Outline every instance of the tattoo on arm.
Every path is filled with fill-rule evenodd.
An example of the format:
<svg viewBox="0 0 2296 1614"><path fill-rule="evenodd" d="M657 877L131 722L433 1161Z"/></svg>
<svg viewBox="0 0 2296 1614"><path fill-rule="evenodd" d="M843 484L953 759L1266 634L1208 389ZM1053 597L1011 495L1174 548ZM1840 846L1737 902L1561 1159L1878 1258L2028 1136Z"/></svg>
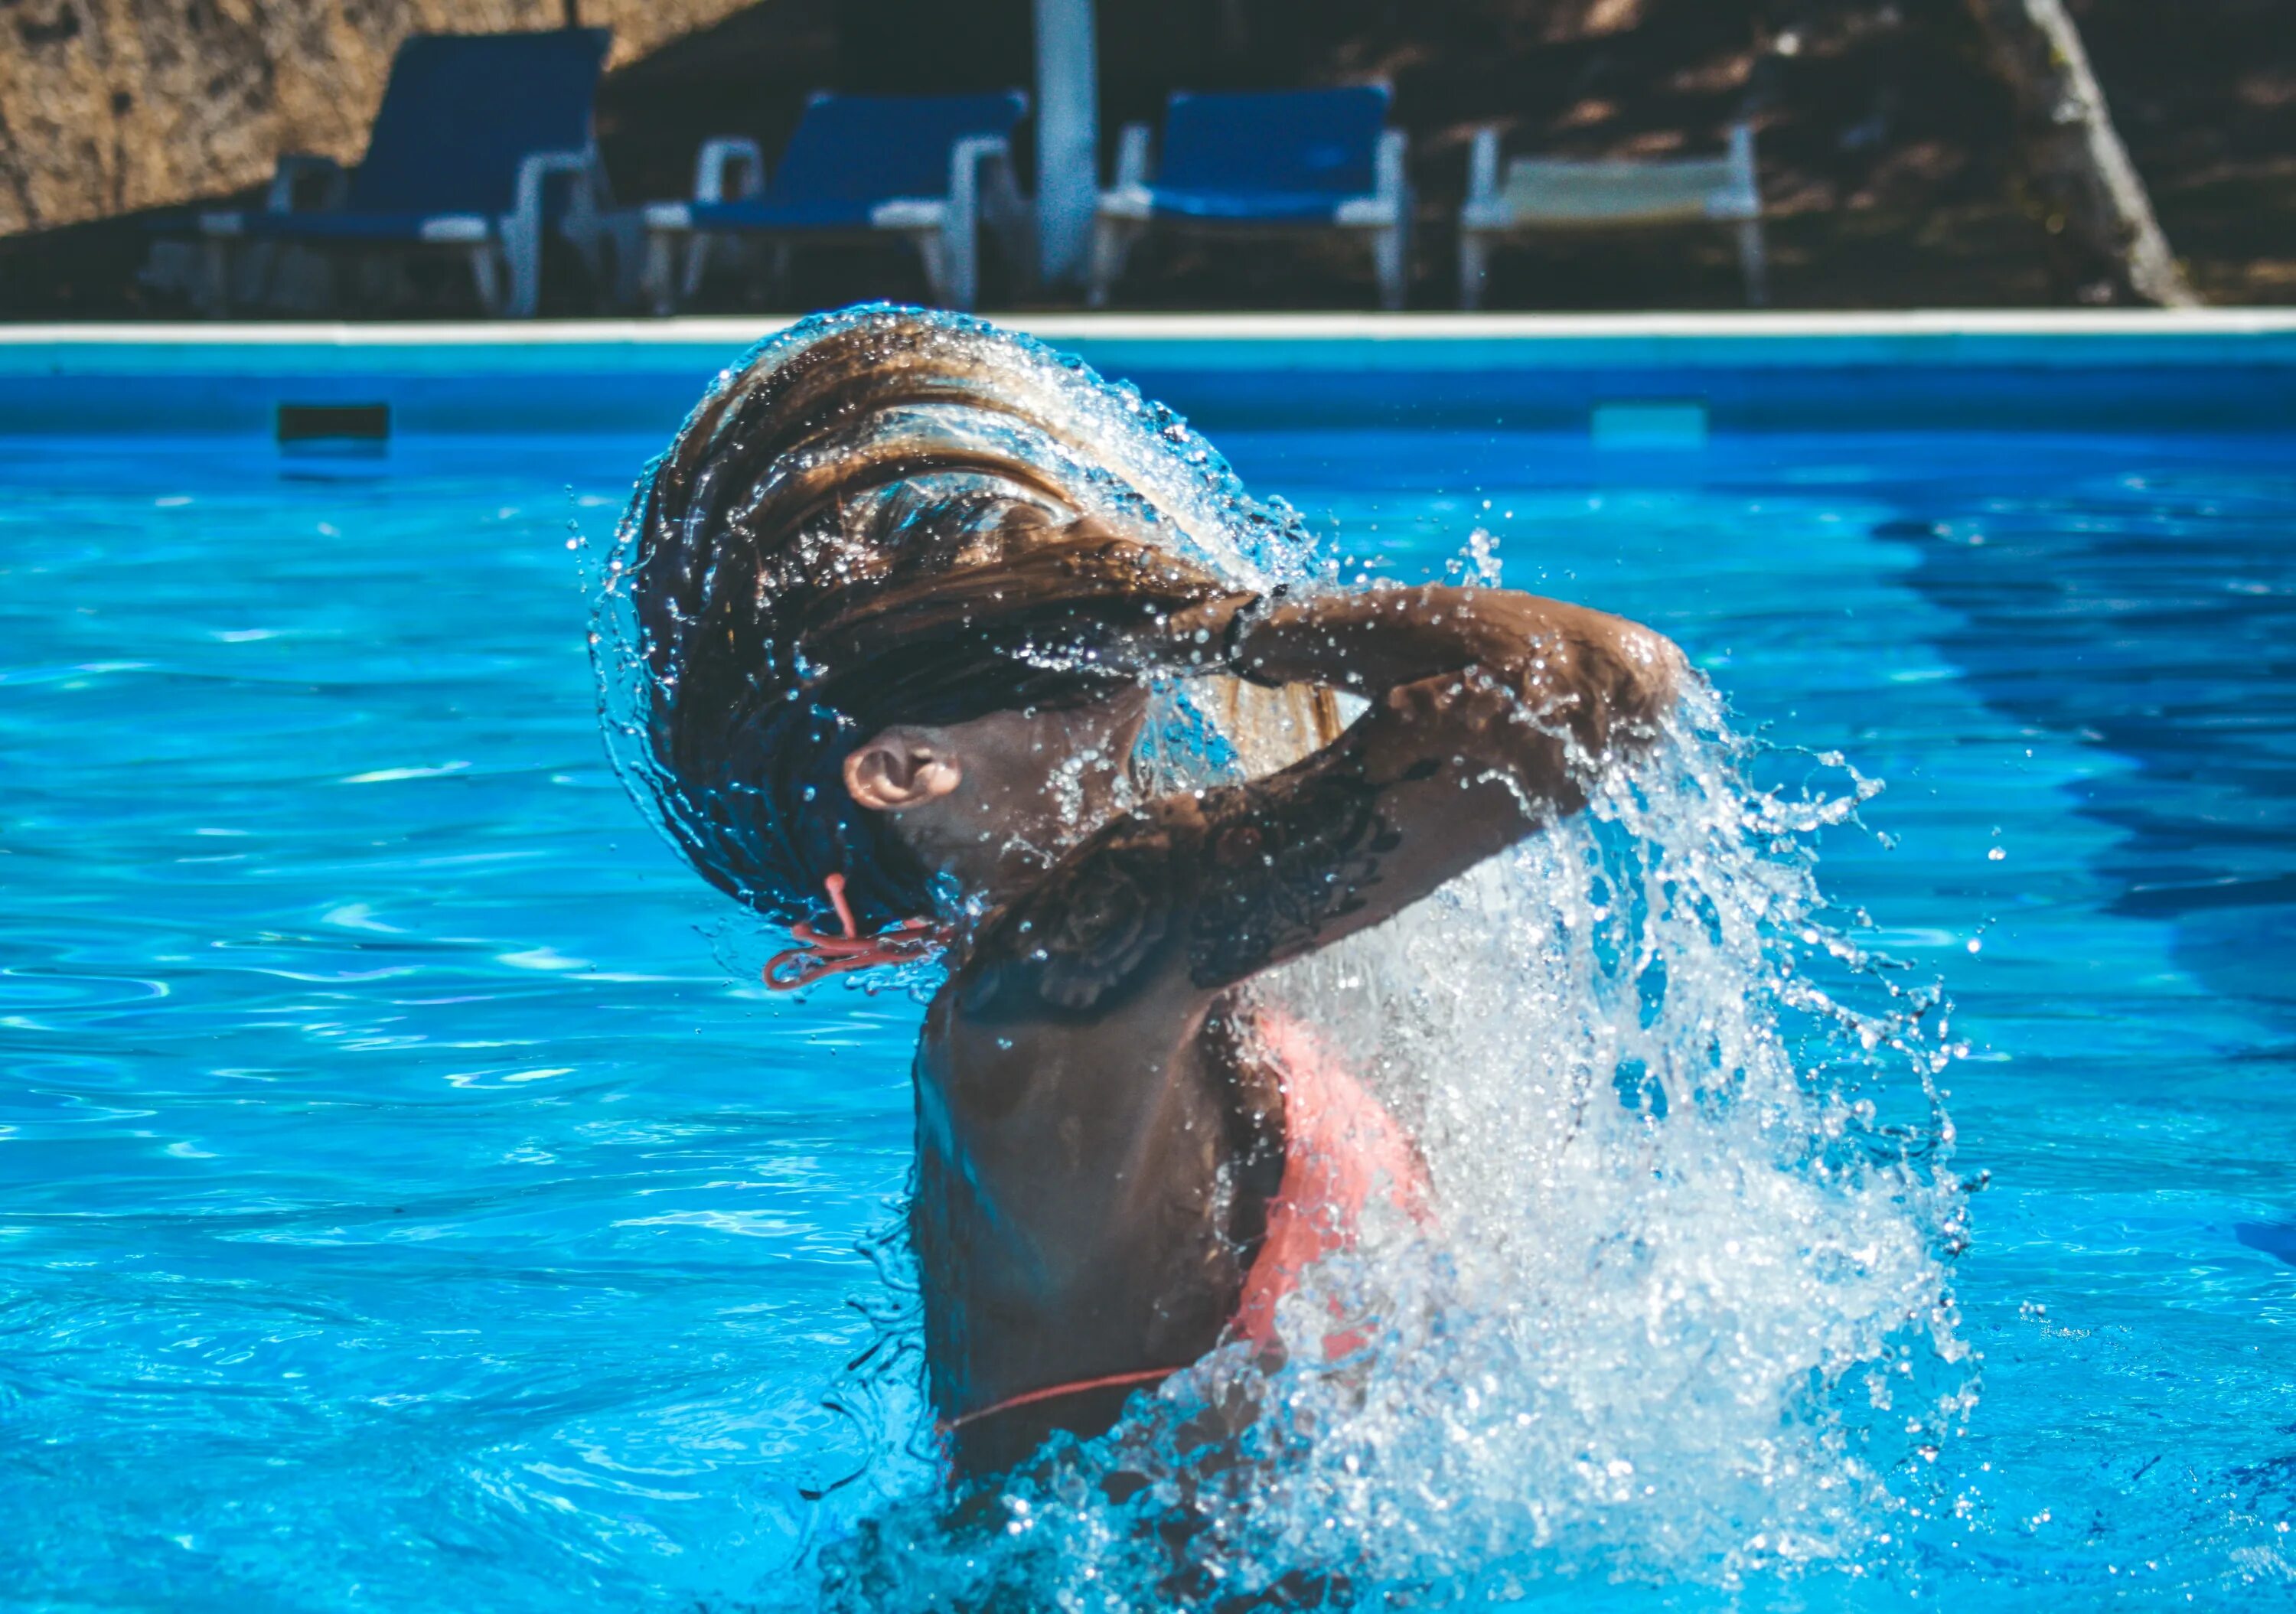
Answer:
<svg viewBox="0 0 2296 1614"><path fill-rule="evenodd" d="M982 934L964 992L966 1010L974 1014L1093 1013L1109 1009L1173 946L1183 948L1187 978L1198 987L1216 990L1312 948L1332 922L1365 906L1365 892L1378 882L1381 861L1402 839L1380 812L1382 787L1367 777L1359 755L1328 754L1321 766L1168 801L1112 825L1077 849ZM1406 770L1405 780L1423 779L1439 769L1431 760Z"/></svg>
<svg viewBox="0 0 2296 1614"><path fill-rule="evenodd" d="M1190 978L1207 989L1228 985L1310 948L1331 922L1365 905L1363 892L1379 880L1379 859L1399 844L1400 836L1378 813L1380 791L1356 766L1339 766L1210 793L1204 803L1210 828L1186 939Z"/></svg>

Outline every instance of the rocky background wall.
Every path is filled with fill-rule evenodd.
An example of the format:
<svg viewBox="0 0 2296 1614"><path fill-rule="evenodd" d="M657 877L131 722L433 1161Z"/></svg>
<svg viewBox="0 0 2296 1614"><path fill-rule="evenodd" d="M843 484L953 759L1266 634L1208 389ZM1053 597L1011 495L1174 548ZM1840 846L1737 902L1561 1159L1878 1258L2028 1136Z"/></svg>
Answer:
<svg viewBox="0 0 2296 1614"><path fill-rule="evenodd" d="M398 45L410 33L554 29L569 20L568 0L0 0L0 233L41 229L228 192L266 179L278 152L306 150L352 162L360 155ZM578 21L614 29L613 65L627 63L738 9L748 0L579 0Z"/></svg>
<svg viewBox="0 0 2296 1614"><path fill-rule="evenodd" d="M1500 122L1512 149L1585 156L1715 150L1731 119L1756 121L1778 306L1876 307L2073 302L2092 283L2065 252L2062 222L2019 175L2013 110L1963 0L1100 0L1104 149L1127 119L1154 119L1171 88L1286 86L1386 78L1409 135L1419 209L1414 302L1447 307L1456 285L1453 228L1473 127ZM560 26L567 0L0 0L0 318L180 314L135 283L147 242L136 209L258 187L283 149L357 157L396 43L413 29ZM580 0L580 20L614 28L617 45L598 108L601 142L618 196L627 201L685 193L701 138L747 132L775 154L812 89L951 90L1030 84L1030 0ZM2212 302L2296 302L2296 37L2288 0L2070 0L2122 138L2195 291ZM1732 307L1742 296L1731 244L1722 231L1569 236L1501 258L1491 305L1544 308ZM1361 253L1183 247L1142 254L1121 295L1133 307L1364 307L1371 297ZM912 258L886 247L803 253L783 307L923 293ZM587 313L595 297L570 274L554 279L545 312ZM707 287L703 307L749 307L747 286L727 277ZM988 307L1011 306L993 264ZM412 312L468 314L457 301Z"/></svg>

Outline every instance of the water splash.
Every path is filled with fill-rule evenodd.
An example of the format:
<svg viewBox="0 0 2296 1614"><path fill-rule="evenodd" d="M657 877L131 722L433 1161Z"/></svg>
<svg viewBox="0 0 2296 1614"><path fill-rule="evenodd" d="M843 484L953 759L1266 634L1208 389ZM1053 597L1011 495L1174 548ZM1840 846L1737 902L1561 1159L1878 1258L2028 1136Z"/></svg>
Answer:
<svg viewBox="0 0 2296 1614"><path fill-rule="evenodd" d="M781 1595L828 1608L1137 1608L1144 1596L1218 1607L1526 1597L1619 1579L1734 1587L1759 1575L1912 1573L1893 1551L1937 1501L1925 1475L1974 1396L1948 1281L1962 1205L1934 1077L1953 1053L1935 993L1901 987L1816 888L1816 836L1851 819L1873 788L1833 760L1816 785L1762 791L1751 780L1764 754L1731 733L1717 696L1699 687L1654 757L1595 791L1587 808L1373 931L1276 973L1258 988L1317 1026L1418 1135L1436 1186L1437 1225L1374 1215L1356 1251L1326 1261L1286 1303L1285 1337L1316 1339L1335 1314L1368 1323L1363 1346L1336 1364L1304 1356L1271 1373L1227 1350L1169 1381L1101 1440L1062 1443L1002 1487L952 1498L940 1487L919 1379L914 1276L896 1235L875 1249L886 1290L857 1302L875 1332L833 1398L883 1456L821 1498L812 1574ZM1252 586L1332 586L1337 573L1288 510L1251 500L1215 451L1169 414L1026 340L952 318L1070 412L1036 448L1090 501L1143 500L1177 547ZM1297 733L1183 683L1164 685L1140 762L1152 789L1235 775L1298 748ZM596 651L609 743L643 803L641 663L626 605L632 523L598 572ZM1478 534L1459 572L1496 584L1498 560ZM775 338L794 344L861 309Z"/></svg>
<svg viewBox="0 0 2296 1614"><path fill-rule="evenodd" d="M870 1513L821 1555L828 1607L1133 1609L1145 1586L1177 1602L1409 1599L1413 1605L1580 1593L1588 1580L1739 1586L1756 1576L1914 1574L1897 1549L1939 1501L1926 1475L1973 1401L1973 1375L1948 1283L1962 1199L1933 1078L1951 1056L1931 994L1896 987L1817 892L1814 835L1850 817L1873 787L1849 774L1833 792L1759 793L1744 779L1753 749L1728 735L1713 695L1697 692L1662 753L1567 821L1380 929L1285 971L1267 989L1315 1019L1416 1128L1437 1187L1439 1225L1375 1216L1358 1250L1327 1260L1285 1305L1285 1336L1314 1340L1338 1316L1375 1320L1365 1346L1336 1364L1302 1358L1268 1375L1229 1350L1137 1401L1128 1422L1096 1442L1067 1445L1001 1490L953 1502L930 1491Z"/></svg>
<svg viewBox="0 0 2296 1614"><path fill-rule="evenodd" d="M717 376L666 452L644 468L608 551L582 555L592 604L589 640L602 727L615 769L643 814L683 854L696 839L679 821L704 819L650 742L653 719L670 704L680 674L677 658L648 643L636 602L646 496L664 464L685 449L738 450L738 412L722 406L735 389L767 390L811 348L834 340L882 349L886 365L912 365L927 350L941 385L932 397L882 405L836 404L823 415L852 428L851 454L962 450L964 463L1026 466L1020 479L989 469L933 471L921 479L940 490L996 491L1072 516L1095 516L1198 568L1259 593L1309 587L1328 573L1303 520L1282 500L1253 497L1218 451L1172 411L1038 341L966 315L873 303L809 317L761 341ZM1258 768L1300 755L1308 728L1300 698L1220 677L1213 707L1228 746ZM766 472L756 499L823 470L811 449L781 455ZM851 490L858 501L881 496L882 484Z"/></svg>

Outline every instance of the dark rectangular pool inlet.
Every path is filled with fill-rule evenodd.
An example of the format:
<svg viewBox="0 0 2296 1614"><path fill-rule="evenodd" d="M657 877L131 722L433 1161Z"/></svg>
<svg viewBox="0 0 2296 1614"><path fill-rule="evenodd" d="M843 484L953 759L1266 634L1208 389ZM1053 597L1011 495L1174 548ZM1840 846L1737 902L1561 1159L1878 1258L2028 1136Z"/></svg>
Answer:
<svg viewBox="0 0 2296 1614"><path fill-rule="evenodd" d="M386 403L343 404L308 404L281 402L275 411L275 437L282 445L335 442L379 443L388 440L390 430L390 407Z"/></svg>

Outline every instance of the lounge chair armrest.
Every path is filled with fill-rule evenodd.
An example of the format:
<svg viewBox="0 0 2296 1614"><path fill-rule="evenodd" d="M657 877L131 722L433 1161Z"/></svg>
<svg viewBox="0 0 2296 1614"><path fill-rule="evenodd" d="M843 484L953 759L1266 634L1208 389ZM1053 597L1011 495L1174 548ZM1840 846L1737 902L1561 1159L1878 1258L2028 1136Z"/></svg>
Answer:
<svg viewBox="0 0 2296 1614"><path fill-rule="evenodd" d="M1500 132L1496 125L1485 125L1476 129L1470 152L1468 171L1467 201L1472 202L1494 200L1499 192Z"/></svg>
<svg viewBox="0 0 2296 1614"><path fill-rule="evenodd" d="M1119 137L1114 185L1115 189L1144 186L1149 183L1152 130L1145 123L1132 123L1125 126Z"/></svg>
<svg viewBox="0 0 2296 1614"><path fill-rule="evenodd" d="M1009 142L1002 135L975 135L958 140L951 149L951 167L947 193L954 217L972 218L979 216L984 193L980 175L984 163L1010 161Z"/></svg>
<svg viewBox="0 0 2296 1614"><path fill-rule="evenodd" d="M1407 191L1407 135L1403 129L1391 128L1382 131L1374 159L1374 193L1382 199L1400 205Z"/></svg>
<svg viewBox="0 0 2296 1614"><path fill-rule="evenodd" d="M968 182L973 186L970 200L977 222L997 237L1016 287L1030 291L1035 284L1035 214L1021 190L1008 137L983 135L963 140L953 149L950 200L955 205L964 194L963 188ZM964 210L952 204L948 221L953 227L961 227Z"/></svg>
<svg viewBox="0 0 2296 1614"><path fill-rule="evenodd" d="M887 203L873 212L873 223L903 205L918 205L921 223L926 211L932 213L936 240L920 242L936 297L962 310L972 307L979 291L978 232L985 223L1008 237L1008 253L1017 243L1014 215L1021 210L1016 185L1012 176L1009 141L1003 135L978 135L958 140L952 145L946 201L919 204Z"/></svg>
<svg viewBox="0 0 2296 1614"><path fill-rule="evenodd" d="M586 150L530 152L521 159L517 171L512 210L498 220L503 256L510 271L511 287L502 310L514 317L532 317L539 302L545 187L553 176L570 176L575 182L574 193L560 226L562 233L586 250L594 244L598 225L600 163L594 147Z"/></svg>
<svg viewBox="0 0 2296 1614"><path fill-rule="evenodd" d="M521 159L516 176L512 216L538 227L543 213L545 185L552 176L589 176L596 164L595 153L587 150L531 152Z"/></svg>
<svg viewBox="0 0 2296 1614"><path fill-rule="evenodd" d="M291 152L279 156L266 196L266 210L276 213L295 211L296 188L301 180L315 175L324 178L319 209L331 210L340 208L348 190L348 176L339 162L332 157L314 153Z"/></svg>
<svg viewBox="0 0 2296 1614"><path fill-rule="evenodd" d="M1731 125L1728 133L1728 155L1733 168L1742 178L1746 190L1759 199L1759 183L1754 127L1750 122L1739 121Z"/></svg>
<svg viewBox="0 0 2296 1614"><path fill-rule="evenodd" d="M1730 179L1727 187L1709 199L1707 211L1710 217L1722 219L1753 220L1761 217L1761 206L1754 148L1754 131L1751 123L1741 121L1732 124L1728 129L1727 166Z"/></svg>
<svg viewBox="0 0 2296 1614"><path fill-rule="evenodd" d="M745 136L718 136L703 142L697 155L693 196L698 201L718 202L756 196L766 187L766 165L758 142ZM734 176L729 187L729 173Z"/></svg>

